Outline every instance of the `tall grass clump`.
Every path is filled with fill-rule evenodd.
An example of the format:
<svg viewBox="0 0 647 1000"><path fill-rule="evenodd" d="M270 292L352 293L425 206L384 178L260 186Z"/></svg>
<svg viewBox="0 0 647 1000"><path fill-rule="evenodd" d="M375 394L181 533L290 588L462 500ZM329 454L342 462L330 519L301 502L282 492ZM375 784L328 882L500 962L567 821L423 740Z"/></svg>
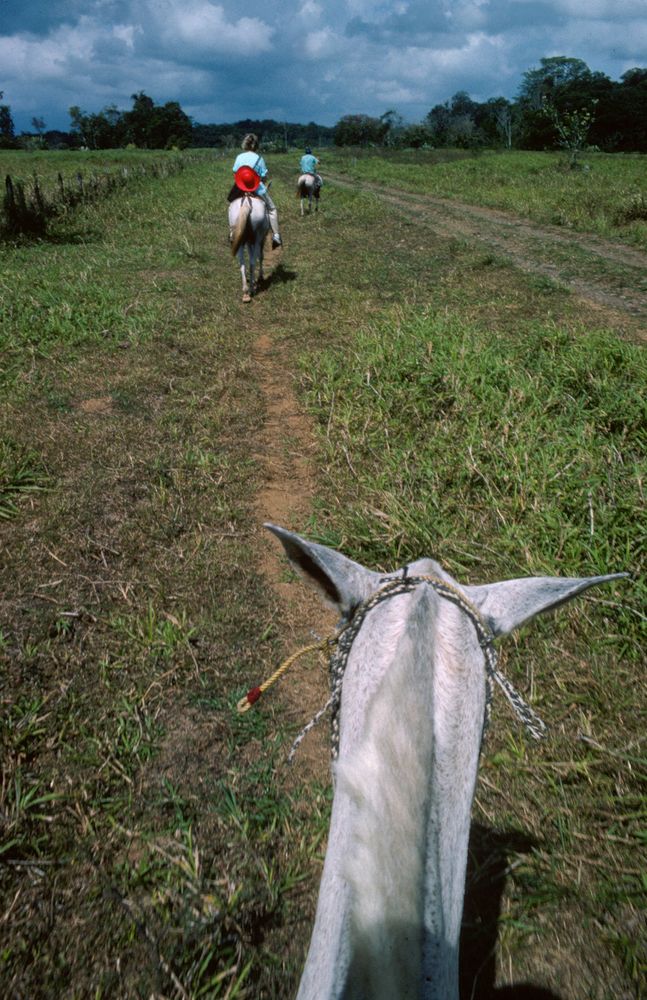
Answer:
<svg viewBox="0 0 647 1000"><path fill-rule="evenodd" d="M4 195L0 212L0 237L15 238L20 236L41 237L47 234L56 219L68 215L79 205L91 203L113 196L134 183L153 178L167 178L183 170L191 158L172 153L164 158L159 154L153 159L138 151L138 156L128 159L114 154L91 159L77 153L77 169L74 174L65 176L60 170L53 174L58 162L55 154L41 154L40 158L26 160L43 169L40 174L35 170L29 178L6 172ZM0 167L12 162L24 170L25 162L0 155ZM89 166L93 173L86 173Z"/></svg>
<svg viewBox="0 0 647 1000"><path fill-rule="evenodd" d="M499 918L501 969L533 982L548 950L551 955L550 987L561 988L563 970L577 951L583 996L620 996L620 978L631 982L623 996L644 996L644 949L635 931L647 899L638 857L644 844L645 638L645 387L647 364L641 350L603 332L574 335L540 321L511 335L444 315L412 314L359 331L351 345L308 356L303 373L319 421L328 475L308 533L366 564L391 570L423 555L433 556L463 583L475 584L531 575L587 576L628 569L633 578L593 594L500 643L503 670L545 718L550 737L541 744L529 746L495 695L493 720L485 745L474 815L507 841L527 844L511 851ZM609 990L596 993L592 984L600 982ZM567 945L553 947L561 934Z"/></svg>
<svg viewBox="0 0 647 1000"><path fill-rule="evenodd" d="M5 439L0 439L0 520L8 519L17 513L19 500L27 494L44 489L47 483L47 477L40 460L36 453L19 447L12 441Z"/></svg>
<svg viewBox="0 0 647 1000"><path fill-rule="evenodd" d="M480 564L486 564L488 578L514 573L589 575L623 569L638 571L644 554L645 386L647 367L642 351L602 332L575 337L540 323L515 338L440 317L418 315L362 332L351 355L331 352L308 361L314 368L310 391L329 438L328 470L337 496L341 479L349 475L354 483L348 501L326 514L367 560L392 565L404 558L435 553L460 576L483 575Z"/></svg>

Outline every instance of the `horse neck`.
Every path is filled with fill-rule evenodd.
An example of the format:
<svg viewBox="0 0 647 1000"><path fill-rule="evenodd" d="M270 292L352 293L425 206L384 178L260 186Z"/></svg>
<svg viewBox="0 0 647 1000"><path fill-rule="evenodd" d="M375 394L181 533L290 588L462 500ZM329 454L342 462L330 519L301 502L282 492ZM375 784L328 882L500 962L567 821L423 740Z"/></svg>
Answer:
<svg viewBox="0 0 647 1000"><path fill-rule="evenodd" d="M354 645L346 672L342 702L340 751L329 841L313 935L299 998L349 998L457 997L457 964L471 804L475 785L484 709L484 663L470 625L458 611L424 587L414 593L389 600L362 629Z"/></svg>

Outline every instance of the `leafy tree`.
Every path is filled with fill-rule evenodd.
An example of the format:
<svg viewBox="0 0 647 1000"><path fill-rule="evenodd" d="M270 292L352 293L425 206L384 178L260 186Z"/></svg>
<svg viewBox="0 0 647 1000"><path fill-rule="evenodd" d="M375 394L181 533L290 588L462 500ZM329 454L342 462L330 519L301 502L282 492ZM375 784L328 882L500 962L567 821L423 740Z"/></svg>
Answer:
<svg viewBox="0 0 647 1000"><path fill-rule="evenodd" d="M192 135L192 123L177 102L169 102L162 106L156 106L153 100L144 93L133 95L133 108L128 112L122 112L114 105L107 106L99 114L86 114L76 105L69 109L73 132L84 146L94 149L119 148L131 142L142 148L169 148L176 146L183 148L191 143Z"/></svg>
<svg viewBox="0 0 647 1000"><path fill-rule="evenodd" d="M620 83L614 84L611 93L605 98L600 100L596 117L596 127L592 132L592 139L603 148L625 151L633 150L647 153L647 68L633 68L622 75Z"/></svg>
<svg viewBox="0 0 647 1000"><path fill-rule="evenodd" d="M473 119L479 105L471 99L466 91L461 90L455 93L451 99L450 104L450 109L452 117L469 117Z"/></svg>
<svg viewBox="0 0 647 1000"><path fill-rule="evenodd" d="M154 148L185 148L190 144L192 135L192 125L191 120L181 108L180 103L171 101L166 103L161 109L156 109L158 113L154 131Z"/></svg>
<svg viewBox="0 0 647 1000"><path fill-rule="evenodd" d="M572 170L576 167L579 154L586 145L587 139L593 120L593 111L585 108L578 109L571 111L559 112L555 106L546 100L544 106L544 112L552 124L557 135L558 145L569 153L569 164Z"/></svg>
<svg viewBox="0 0 647 1000"><path fill-rule="evenodd" d="M405 128L404 121L401 115L394 110L390 109L380 116L380 121L386 128L383 139L384 145L392 147L400 145L402 136Z"/></svg>
<svg viewBox="0 0 647 1000"><path fill-rule="evenodd" d="M542 111L545 101L554 102L555 92L575 82L587 79L592 75L586 63L579 59L561 56L541 58L540 67L526 71L523 75L523 81L520 88L518 97L520 102L535 111Z"/></svg>
<svg viewBox="0 0 647 1000"><path fill-rule="evenodd" d="M470 148L483 144L483 135L478 126L477 121L480 105L472 100L466 91L458 91L453 96L450 101L434 106L425 118L425 123L430 131L435 145L440 146L457 146L465 148Z"/></svg>
<svg viewBox="0 0 647 1000"><path fill-rule="evenodd" d="M580 117L586 108L592 109L597 100L600 89L610 82L603 74L593 73L583 60L562 56L541 58L539 67L524 73L518 99L521 122L520 145L526 148L549 148L557 146L568 148L564 143L575 140L576 133L580 131L584 124ZM559 130L558 123L562 124L570 135L569 141ZM588 122L587 134L592 122Z"/></svg>
<svg viewBox="0 0 647 1000"><path fill-rule="evenodd" d="M89 116L81 110L79 106L75 105L68 109L70 120L72 134L79 139L81 145L88 148L92 147L93 133Z"/></svg>
<svg viewBox="0 0 647 1000"><path fill-rule="evenodd" d="M517 122L517 108L513 103L502 97L489 99L477 107L475 114L475 120L485 144L495 147L501 145L511 149Z"/></svg>
<svg viewBox="0 0 647 1000"><path fill-rule="evenodd" d="M381 120L364 114L356 114L342 117L335 127L334 139L336 146L369 145L381 145L388 131L388 124Z"/></svg>
<svg viewBox="0 0 647 1000"><path fill-rule="evenodd" d="M466 149L475 147L479 145L479 134L473 117L468 114L458 114L452 116L447 133L447 144L453 147L457 147Z"/></svg>
<svg viewBox="0 0 647 1000"><path fill-rule="evenodd" d="M125 113L126 141L142 148L147 148L149 144L149 134L151 129L155 106L153 100L142 91L131 96L134 105L130 111Z"/></svg>
<svg viewBox="0 0 647 1000"><path fill-rule="evenodd" d="M15 146L14 125L9 105L4 104L0 104L0 148L12 148ZM0 90L0 101L4 95Z"/></svg>
<svg viewBox="0 0 647 1000"><path fill-rule="evenodd" d="M435 145L439 146L443 146L447 144L449 136L449 130L452 117L449 102L435 105L426 116L424 121L430 132Z"/></svg>
<svg viewBox="0 0 647 1000"><path fill-rule="evenodd" d="M246 132L253 132L258 135L262 146L267 149L266 142L271 141L272 137L279 137L282 151L285 150L286 132L288 145L305 147L306 145L322 147L332 144L335 129L312 122L306 124L279 122L272 120L255 121L247 120L234 123L214 124L193 124L192 131L191 145L195 147L211 147L216 146L231 149L237 147Z"/></svg>
<svg viewBox="0 0 647 1000"><path fill-rule="evenodd" d="M433 137L428 127L423 123L406 126L400 136L400 146L407 148L416 148L429 147L433 145Z"/></svg>
<svg viewBox="0 0 647 1000"><path fill-rule="evenodd" d="M192 141L192 128L190 119L182 110L178 102L168 102L162 106L157 106L150 97L142 91L132 96L133 104L132 110L124 114L125 140L143 148L169 148L176 146L183 148Z"/></svg>

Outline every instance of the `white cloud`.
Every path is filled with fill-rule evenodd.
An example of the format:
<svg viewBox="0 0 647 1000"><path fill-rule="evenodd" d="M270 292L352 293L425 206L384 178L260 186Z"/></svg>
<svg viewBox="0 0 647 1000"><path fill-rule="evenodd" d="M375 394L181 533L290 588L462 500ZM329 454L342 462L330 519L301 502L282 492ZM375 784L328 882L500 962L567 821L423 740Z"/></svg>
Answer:
<svg viewBox="0 0 647 1000"><path fill-rule="evenodd" d="M318 60L336 56L342 46L342 40L328 26L323 29L311 32L306 35L304 46L305 52L309 58Z"/></svg>
<svg viewBox="0 0 647 1000"><path fill-rule="evenodd" d="M149 13L163 43L169 50L170 55L180 44L185 54L187 50L197 53L227 53L250 57L269 50L274 30L270 25L256 17L242 17L237 20L228 21L223 7L204 0L167 0L162 4L155 2L149 4Z"/></svg>
<svg viewBox="0 0 647 1000"><path fill-rule="evenodd" d="M321 17L323 10L322 6L312 0L306 0L301 6L298 11L298 16L306 21L317 20Z"/></svg>
<svg viewBox="0 0 647 1000"><path fill-rule="evenodd" d="M125 43L128 49L133 50L135 43L135 36L138 30L132 25L118 25L113 28L113 33L114 37Z"/></svg>
<svg viewBox="0 0 647 1000"><path fill-rule="evenodd" d="M0 61L5 79L16 78L20 81L34 80L35 81L64 79L69 71L69 62L87 62L91 60L94 41L94 35L87 25L80 23L77 28L55 31L49 38L43 39L20 35L0 37Z"/></svg>
<svg viewBox="0 0 647 1000"><path fill-rule="evenodd" d="M486 26L488 13L489 0L460 0L460 2L454 3L447 7L445 13L449 24L453 30L473 31Z"/></svg>
<svg viewBox="0 0 647 1000"><path fill-rule="evenodd" d="M499 59L503 46L502 38L492 37L480 32L468 34L463 45L444 48L416 48L392 49L386 62L390 75L409 80L423 80L429 83L434 82L434 76L442 72L446 75L452 73L457 75L461 72L469 70L471 76L476 66L484 72L494 58Z"/></svg>
<svg viewBox="0 0 647 1000"><path fill-rule="evenodd" d="M414 89L405 86L400 82L396 80L385 80L380 82L376 88L376 96L381 103L390 108L395 106L406 105L411 103L424 101L425 97L424 89L419 88Z"/></svg>

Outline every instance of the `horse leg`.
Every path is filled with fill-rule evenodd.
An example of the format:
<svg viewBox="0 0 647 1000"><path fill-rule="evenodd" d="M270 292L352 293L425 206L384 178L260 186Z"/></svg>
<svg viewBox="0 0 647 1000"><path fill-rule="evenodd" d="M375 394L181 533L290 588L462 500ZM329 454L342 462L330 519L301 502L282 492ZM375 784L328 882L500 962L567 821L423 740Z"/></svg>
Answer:
<svg viewBox="0 0 647 1000"><path fill-rule="evenodd" d="M264 277L263 273L264 255L264 237L260 243L258 251L258 286L260 286L263 281Z"/></svg>
<svg viewBox="0 0 647 1000"><path fill-rule="evenodd" d="M303 218L304 214L304 197L302 193L300 200L300 207L301 215Z"/></svg>
<svg viewBox="0 0 647 1000"><path fill-rule="evenodd" d="M251 300L251 296L246 273L244 254L241 249L239 253L239 258L242 281L242 302L248 302Z"/></svg>

